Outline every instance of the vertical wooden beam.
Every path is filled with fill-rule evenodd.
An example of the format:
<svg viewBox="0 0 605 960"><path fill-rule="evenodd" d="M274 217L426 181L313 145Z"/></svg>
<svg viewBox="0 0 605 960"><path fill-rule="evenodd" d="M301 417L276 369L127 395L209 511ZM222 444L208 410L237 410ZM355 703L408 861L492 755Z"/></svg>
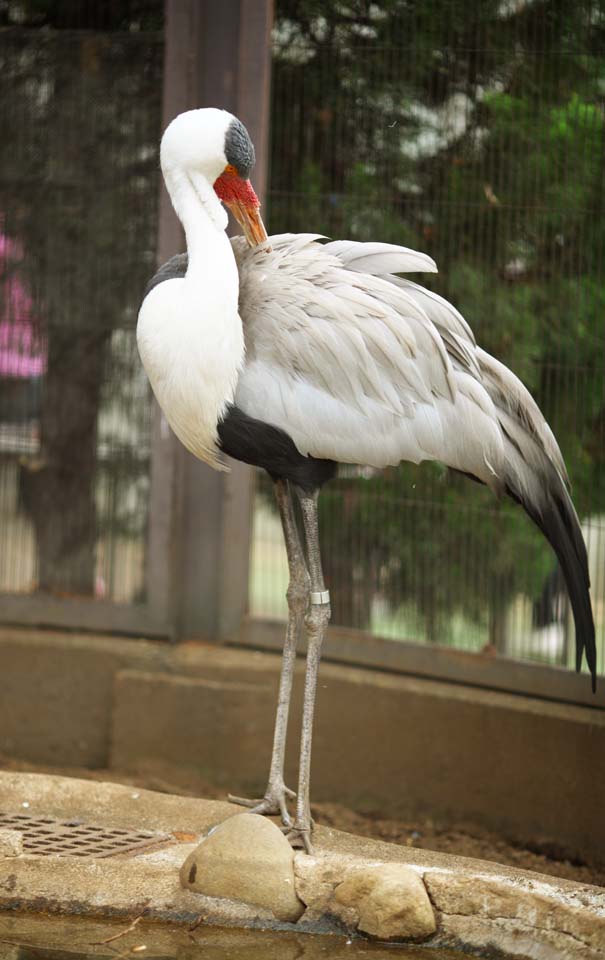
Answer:
<svg viewBox="0 0 605 960"><path fill-rule="evenodd" d="M238 0L239 16L239 34L237 40L237 71L235 87L235 103L233 110L246 126L255 145L256 163L253 177L255 188L262 202L265 196L268 177L271 49L270 42L273 19L273 0ZM223 503L224 507L220 554L217 638L224 639L234 635L238 630L248 607L252 513L254 490L254 471L243 464L230 460L231 472L223 481Z"/></svg>
<svg viewBox="0 0 605 960"><path fill-rule="evenodd" d="M157 408L154 423L149 583L151 601L171 605L176 637L222 639L235 633L247 608L253 473L247 466L230 461L230 474L217 473L195 459L180 446L167 427ZM262 197L266 185L269 114L270 56L269 38L274 9L271 0L165 0L165 59L163 128L181 111L202 106L218 106L235 113L247 126L258 150L254 181ZM182 233L166 192L162 186L157 258L162 262L184 248ZM171 539L165 521L167 508L173 535ZM163 511L164 519L154 514L156 504Z"/></svg>
<svg viewBox="0 0 605 960"><path fill-rule="evenodd" d="M239 66L237 88L237 114L246 126L255 145L256 155L256 165L254 173L254 187L261 201L265 199L268 179L269 162L270 83L271 69L271 32L273 21L273 0L262 2L255 0L240 0Z"/></svg>
<svg viewBox="0 0 605 960"><path fill-rule="evenodd" d="M173 638L178 635L182 601L180 533L182 518L183 459L180 447L154 398L153 404L150 515L147 567L147 581L148 603L154 614L170 622ZM198 4L165 0L164 71L161 130L177 114L195 103L197 84L197 49L199 45L200 19ZM163 182L160 186L157 256L158 266L184 248L183 231L174 212Z"/></svg>

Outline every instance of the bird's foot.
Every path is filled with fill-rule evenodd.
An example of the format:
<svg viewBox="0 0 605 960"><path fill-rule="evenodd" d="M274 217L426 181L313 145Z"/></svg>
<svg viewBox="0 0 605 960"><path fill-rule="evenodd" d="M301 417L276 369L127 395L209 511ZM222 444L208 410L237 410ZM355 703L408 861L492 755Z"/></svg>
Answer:
<svg viewBox="0 0 605 960"><path fill-rule="evenodd" d="M311 836L314 825L313 821L310 817L303 819L296 818L292 826L288 831L284 831L291 845L296 848L303 848L307 854L313 855L314 851Z"/></svg>
<svg viewBox="0 0 605 960"><path fill-rule="evenodd" d="M284 826L288 830L292 828L292 819L287 809L287 800L296 798L296 793L282 783L269 785L263 798L251 799L236 796L229 794L228 801L249 808L251 813L270 816L279 815Z"/></svg>

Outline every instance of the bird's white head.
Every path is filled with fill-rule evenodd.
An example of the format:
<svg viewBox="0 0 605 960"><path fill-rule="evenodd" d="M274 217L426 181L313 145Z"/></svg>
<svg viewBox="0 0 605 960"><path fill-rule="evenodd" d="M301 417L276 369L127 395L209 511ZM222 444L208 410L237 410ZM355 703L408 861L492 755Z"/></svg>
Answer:
<svg viewBox="0 0 605 960"><path fill-rule="evenodd" d="M214 108L204 108L185 112L176 117L166 129L161 142L160 156L163 175L168 185L178 182L179 177L186 177L193 186L201 202L205 204L220 230L226 227L226 218L221 216L212 200L216 197L228 205L243 228L249 243L254 246L267 240L267 235L259 213L259 202L248 179L256 161L254 147L245 126L229 112ZM178 199L171 190L178 214Z"/></svg>
<svg viewBox="0 0 605 960"><path fill-rule="evenodd" d="M162 169L165 174L177 169L200 173L212 185L229 163L227 156L227 143L229 131L232 125L240 123L227 111L214 108L207 108L188 111L177 116L167 127L162 138L160 154ZM249 174L254 162L253 146L249 143L252 150Z"/></svg>

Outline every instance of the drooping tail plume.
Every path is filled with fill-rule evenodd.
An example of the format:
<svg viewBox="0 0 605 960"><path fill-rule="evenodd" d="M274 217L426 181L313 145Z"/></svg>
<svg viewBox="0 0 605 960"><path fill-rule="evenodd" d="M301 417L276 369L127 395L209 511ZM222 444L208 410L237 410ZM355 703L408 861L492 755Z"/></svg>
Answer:
<svg viewBox="0 0 605 960"><path fill-rule="evenodd" d="M583 652L591 673L592 691L596 691L596 655L595 630L590 598L590 581L586 550L577 516L570 497L558 478L560 484L558 491L556 481L550 489L545 490L541 502L535 503L519 495L519 491L507 483L507 493L519 502L547 539L556 553L566 584L574 617L576 641L576 670L580 671Z"/></svg>
<svg viewBox="0 0 605 960"><path fill-rule="evenodd" d="M566 584L574 616L576 639L576 670L580 670L584 653L591 674L592 690L596 691L596 655L595 630L590 595L590 581L587 552L578 518L566 484L566 477L560 451L550 430L532 399L532 407L525 401L529 394L513 374L484 352L479 350L481 372L496 409L504 440L505 456L503 483L505 492L521 505L550 543L557 556ZM504 391L502 379L505 375L508 389Z"/></svg>

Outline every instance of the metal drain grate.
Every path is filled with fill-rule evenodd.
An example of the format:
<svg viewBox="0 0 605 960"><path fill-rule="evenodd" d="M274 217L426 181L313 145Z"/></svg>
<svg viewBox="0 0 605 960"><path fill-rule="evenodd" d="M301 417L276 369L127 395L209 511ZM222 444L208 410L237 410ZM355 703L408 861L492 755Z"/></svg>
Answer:
<svg viewBox="0 0 605 960"><path fill-rule="evenodd" d="M36 817L24 814L9 814L0 812L0 828L8 828L22 833L24 853L43 856L88 857L100 858L144 848L173 838L167 834L159 834L143 830L130 831L125 829L104 827L81 822L77 820L59 820L49 817Z"/></svg>

